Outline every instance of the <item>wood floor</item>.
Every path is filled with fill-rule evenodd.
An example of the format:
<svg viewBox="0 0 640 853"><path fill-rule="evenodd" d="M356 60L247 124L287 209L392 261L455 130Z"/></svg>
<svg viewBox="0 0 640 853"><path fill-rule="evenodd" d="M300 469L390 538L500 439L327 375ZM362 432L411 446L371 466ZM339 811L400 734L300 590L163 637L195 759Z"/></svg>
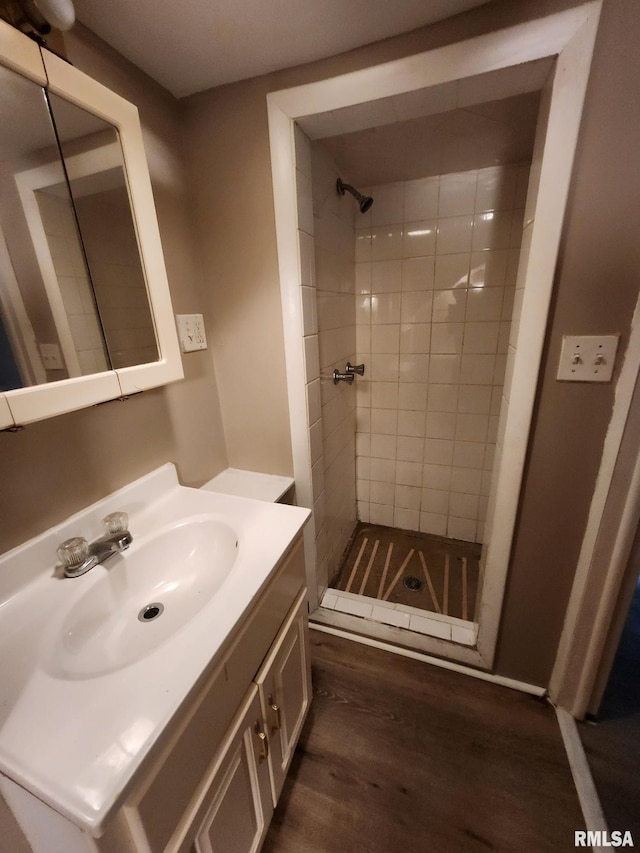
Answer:
<svg viewBox="0 0 640 853"><path fill-rule="evenodd" d="M540 699L313 630L311 630L314 698L301 740L263 849L264 853L464 853L495 851L507 853L561 853L574 850L574 830L585 829L553 709Z"/></svg>

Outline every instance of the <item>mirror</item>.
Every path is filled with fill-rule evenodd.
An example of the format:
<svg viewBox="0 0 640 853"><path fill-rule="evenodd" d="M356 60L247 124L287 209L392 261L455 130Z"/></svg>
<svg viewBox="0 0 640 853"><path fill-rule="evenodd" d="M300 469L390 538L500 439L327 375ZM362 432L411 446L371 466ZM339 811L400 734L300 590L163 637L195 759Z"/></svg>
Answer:
<svg viewBox="0 0 640 853"><path fill-rule="evenodd" d="M4 119L0 124L0 428L35 420L172 381L183 375L137 109L54 55L42 50L23 35L0 21L0 113Z"/></svg>

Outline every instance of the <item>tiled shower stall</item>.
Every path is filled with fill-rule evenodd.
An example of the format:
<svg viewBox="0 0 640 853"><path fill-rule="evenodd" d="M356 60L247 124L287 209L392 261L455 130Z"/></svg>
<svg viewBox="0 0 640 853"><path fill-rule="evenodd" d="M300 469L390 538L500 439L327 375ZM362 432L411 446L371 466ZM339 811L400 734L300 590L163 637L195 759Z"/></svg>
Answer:
<svg viewBox="0 0 640 853"><path fill-rule="evenodd" d="M513 164L359 189L375 197L373 208L363 216L350 196L340 197L335 188L339 170L320 142L311 142L296 128L301 290L319 587L324 590L335 576L357 520L482 543L508 350L529 172L528 164ZM332 383L333 368L343 371L347 361L365 363L367 372L352 385Z"/></svg>

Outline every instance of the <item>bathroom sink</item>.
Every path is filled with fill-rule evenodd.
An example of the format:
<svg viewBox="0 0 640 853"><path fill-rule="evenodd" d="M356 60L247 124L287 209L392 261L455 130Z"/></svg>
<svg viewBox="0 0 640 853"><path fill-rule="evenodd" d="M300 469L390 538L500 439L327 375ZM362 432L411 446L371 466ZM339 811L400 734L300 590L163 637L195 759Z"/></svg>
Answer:
<svg viewBox="0 0 640 853"><path fill-rule="evenodd" d="M121 668L143 658L187 625L215 595L228 577L237 556L238 538L232 526L205 515L180 521L133 542L129 549L87 573L88 588L53 625L53 638L45 662L46 669L57 678L82 679L95 677ZM75 579L64 583L78 583Z"/></svg>

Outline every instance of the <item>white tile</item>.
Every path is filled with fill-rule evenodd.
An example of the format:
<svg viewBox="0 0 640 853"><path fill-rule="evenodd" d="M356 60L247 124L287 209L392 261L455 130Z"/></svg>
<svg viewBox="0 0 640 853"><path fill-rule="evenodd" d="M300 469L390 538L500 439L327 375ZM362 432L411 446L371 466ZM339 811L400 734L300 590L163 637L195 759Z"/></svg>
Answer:
<svg viewBox="0 0 640 853"><path fill-rule="evenodd" d="M294 127L294 135L296 164L296 168L309 177L311 177L311 147L310 140L297 124Z"/></svg>
<svg viewBox="0 0 640 853"><path fill-rule="evenodd" d="M403 233L402 226L398 225L382 225L371 228L371 261L397 259L402 257L403 241Z"/></svg>
<svg viewBox="0 0 640 853"><path fill-rule="evenodd" d="M458 385L454 384L437 384L433 383L429 385L427 401L427 410L435 412L454 412L457 410L458 390Z"/></svg>
<svg viewBox="0 0 640 853"><path fill-rule="evenodd" d="M437 228L435 220L422 220L418 221L406 222L403 233L402 248L402 257L407 258L412 258L420 256L431 256L435 255L436 249L436 240Z"/></svg>
<svg viewBox="0 0 640 853"><path fill-rule="evenodd" d="M311 178L296 168L296 183L297 197L298 219L298 228L302 231L310 235L314 234L313 208Z"/></svg>
<svg viewBox="0 0 640 853"><path fill-rule="evenodd" d="M473 252L470 257L470 269L469 286L482 288L503 287L506 283L507 268L509 256L509 250L485 251Z"/></svg>
<svg viewBox="0 0 640 853"><path fill-rule="evenodd" d="M403 324L412 323L429 323L431 319L433 300L433 291L404 291L401 295L401 310L400 319Z"/></svg>
<svg viewBox="0 0 640 853"><path fill-rule="evenodd" d="M423 465L423 484L425 488L442 491L450 491L451 479L452 469L449 465L428 464Z"/></svg>
<svg viewBox="0 0 640 853"><path fill-rule="evenodd" d="M380 409L374 408L370 410L370 431L374 433L392 435L396 435L398 424L398 412L394 409Z"/></svg>
<svg viewBox="0 0 640 853"><path fill-rule="evenodd" d="M429 376L429 383L443 384L456 383L460 379L461 361L461 356L456 354L435 354L430 357ZM493 375L493 363L492 365L491 379ZM488 384L492 384L490 379Z"/></svg>
<svg viewBox="0 0 640 853"><path fill-rule="evenodd" d="M451 491L449 497L449 513L452 517L477 521L479 499L478 495Z"/></svg>
<svg viewBox="0 0 640 853"><path fill-rule="evenodd" d="M324 595L321 602L321 606L329 609L333 609L338 600L338 596L334 593L327 590Z"/></svg>
<svg viewBox="0 0 640 853"><path fill-rule="evenodd" d="M458 173L453 173L441 176L438 209L438 217L447 217L473 213L476 193L476 185L477 173L473 171Z"/></svg>
<svg viewBox="0 0 640 853"><path fill-rule="evenodd" d="M356 229L355 244L355 258L356 262L370 262L372 257L372 235L371 228L362 228Z"/></svg>
<svg viewBox="0 0 640 853"><path fill-rule="evenodd" d="M419 531L419 520L420 514L419 510L416 510L395 506L394 511L394 519L393 524L395 528L402 530L415 531Z"/></svg>
<svg viewBox="0 0 640 853"><path fill-rule="evenodd" d="M398 260L383 260L371 262L371 293L380 293L399 292L401 288L402 261Z"/></svg>
<svg viewBox="0 0 640 853"><path fill-rule="evenodd" d="M395 487L393 483L384 483L376 481L370 481L370 503L381 504L389 506L393 506L394 502Z"/></svg>
<svg viewBox="0 0 640 853"><path fill-rule="evenodd" d="M469 519L449 516L447 524L447 537L464 541L474 542L476 535L476 521Z"/></svg>
<svg viewBox="0 0 640 853"><path fill-rule="evenodd" d="M447 531L447 516L444 514L440 514L425 512L424 511L420 513L420 532L427 533L434 535L445 536Z"/></svg>
<svg viewBox="0 0 640 853"><path fill-rule="evenodd" d="M476 214L474 218L472 248L473 252L481 250L493 250L506 249L510 247L512 215L510 211L490 211L483 213Z"/></svg>
<svg viewBox="0 0 640 853"><path fill-rule="evenodd" d="M382 354L376 353L371 353L369 360L369 364L366 368L368 377L371 382L394 382L398 380L399 364L400 355L389 353Z"/></svg>
<svg viewBox="0 0 640 853"><path fill-rule="evenodd" d="M496 356L487 354L477 354L469 355L463 354L461 361L460 371L459 375L461 384L479 384L492 385ZM433 356L431 361L433 365Z"/></svg>
<svg viewBox="0 0 640 853"><path fill-rule="evenodd" d="M434 280L434 287L437 289L463 289L467 287L469 276L471 256L468 251L463 253L445 254L438 254L435 259Z"/></svg>
<svg viewBox="0 0 640 853"><path fill-rule="evenodd" d="M368 504L370 499L370 482L367 478L367 480L356 479L356 496L358 503L364 502Z"/></svg>
<svg viewBox="0 0 640 853"><path fill-rule="evenodd" d="M394 503L396 508L400 508L413 510L419 510L421 503L421 488L414 486L400 484L396 484L395 488Z"/></svg>
<svg viewBox="0 0 640 853"><path fill-rule="evenodd" d="M433 289L435 276L435 257L414 257L402 259L401 276L401 282L402 290L416 291Z"/></svg>
<svg viewBox="0 0 640 853"><path fill-rule="evenodd" d="M428 488L422 488L421 507L422 512L441 514L445 515L448 511L449 501L449 492L447 491Z"/></svg>
<svg viewBox="0 0 640 853"><path fill-rule="evenodd" d="M499 323L495 322L466 322L464 325L464 341L462 351L467 354L489 354L497 352L500 329Z"/></svg>
<svg viewBox="0 0 640 853"><path fill-rule="evenodd" d="M418 221L428 219L434 219L437 215L438 203L439 181L437 177L407 181L405 185L404 214L405 221Z"/></svg>
<svg viewBox="0 0 640 853"><path fill-rule="evenodd" d="M400 435L405 435L417 437L423 437L425 434L425 412L409 410L398 410L397 427L397 433Z"/></svg>
<svg viewBox="0 0 640 853"><path fill-rule="evenodd" d="M400 324L377 324L371 327L371 337L370 352L376 354L398 354L400 346ZM366 375L370 376L365 365Z"/></svg>
<svg viewBox="0 0 640 853"><path fill-rule="evenodd" d="M427 438L444 439L454 439L456 431L456 421L457 417L456 413L427 412L426 421L426 429L425 434Z"/></svg>
<svg viewBox="0 0 640 853"><path fill-rule="evenodd" d="M320 418L321 414L321 405L320 380L317 379L307 384L306 388L307 394L307 399L308 421L310 425Z"/></svg>
<svg viewBox="0 0 640 853"><path fill-rule="evenodd" d="M395 461L391 460L375 458L371 458L370 467L370 476L371 480L390 483L395 483Z"/></svg>
<svg viewBox="0 0 640 853"><path fill-rule="evenodd" d="M480 469L453 467L451 475L451 484L450 488L452 493L460 493L478 496L480 492L482 477L482 470ZM464 512L455 512L458 515L465 516ZM450 505L450 513L455 511Z"/></svg>
<svg viewBox="0 0 640 853"><path fill-rule="evenodd" d="M429 374L429 355L417 353L401 353L399 361L399 378L402 383L419 383L423 384L427 381Z"/></svg>
<svg viewBox="0 0 640 853"><path fill-rule="evenodd" d="M447 623L421 616L412 615L410 618L410 630L426 635L433 636L438 638L451 640L451 626Z"/></svg>
<svg viewBox="0 0 640 853"><path fill-rule="evenodd" d="M466 321L497 321L501 320L503 299L503 289L496 287L479 287L475 288L470 288L467 294L466 307Z"/></svg>
<svg viewBox="0 0 640 853"><path fill-rule="evenodd" d="M473 216L454 216L437 220L437 254L457 254L471 251L472 244ZM495 248L503 248L501 245Z"/></svg>
<svg viewBox="0 0 640 853"><path fill-rule="evenodd" d="M300 266L300 284L313 287L315 286L315 266L314 243L313 238L308 234L302 231L298 231Z"/></svg>
<svg viewBox="0 0 640 853"><path fill-rule="evenodd" d="M400 383L397 399L397 404L399 409L403 409L419 411L425 411L427 406L427 383Z"/></svg>
<svg viewBox="0 0 640 853"><path fill-rule="evenodd" d="M420 487L422 485L423 469L423 465L419 462L409 462L401 461L396 463L396 472L395 479L396 485L400 484L404 485Z"/></svg>
<svg viewBox="0 0 640 853"><path fill-rule="evenodd" d="M425 439L423 458L424 463L443 465L451 465L453 460L454 442L450 440L438 439Z"/></svg>
<svg viewBox="0 0 640 853"><path fill-rule="evenodd" d="M431 337L431 353L438 354L462 353L463 349L463 335L466 343L466 325L462 323L439 323L433 325Z"/></svg>
<svg viewBox="0 0 640 853"><path fill-rule="evenodd" d="M396 458L398 461L419 462L423 461L423 453L424 441L422 438L402 436L398 436L397 441Z"/></svg>
<svg viewBox="0 0 640 853"><path fill-rule="evenodd" d="M393 526L393 505L383 505L374 503L370 503L370 523L374 524L378 524L386 526Z"/></svg>
<svg viewBox="0 0 640 853"><path fill-rule="evenodd" d="M429 353L430 349L430 345L431 327L429 323L402 323L400 327L400 343L399 347L401 353ZM381 326L377 328L385 328L387 327Z"/></svg>
<svg viewBox="0 0 640 853"><path fill-rule="evenodd" d="M371 291L371 270L372 264L369 262L361 262L355 264L355 290L356 294L369 294Z"/></svg>
<svg viewBox="0 0 640 853"><path fill-rule="evenodd" d="M319 377L320 372L318 340L318 335L304 337L306 381L311 382Z"/></svg>
<svg viewBox="0 0 640 853"><path fill-rule="evenodd" d="M476 641L476 632L474 627L464 627L455 625L451 625L451 637L452 641L461 644L471 646L475 645Z"/></svg>
<svg viewBox="0 0 640 853"><path fill-rule="evenodd" d="M371 458L395 459L397 435L371 434Z"/></svg>
<svg viewBox="0 0 640 853"><path fill-rule="evenodd" d="M398 382L376 382L371 384L371 402L372 408L398 408Z"/></svg>
<svg viewBox="0 0 640 853"><path fill-rule="evenodd" d="M478 442L462 441L456 440L454 446L453 465L459 468L477 469L482 470L485 465L485 442Z"/></svg>
<svg viewBox="0 0 640 853"><path fill-rule="evenodd" d="M458 404L457 408L459 412L463 413L490 414L492 390L490 386L472 385L460 385L458 395Z"/></svg>
<svg viewBox="0 0 640 853"><path fill-rule="evenodd" d="M372 611L372 607L368 602L353 600L342 595L338 595L337 600L334 605L334 609L341 612L366 618L370 618Z"/></svg>
<svg viewBox="0 0 640 853"><path fill-rule="evenodd" d="M443 323L460 322L464 321L465 317L467 302L467 291L463 289L445 289L434 291L433 300L432 323Z"/></svg>
<svg viewBox="0 0 640 853"><path fill-rule="evenodd" d="M316 303L316 292L315 288L304 286L300 288L302 303L303 333L305 336L314 335L318 332L318 323Z"/></svg>
<svg viewBox="0 0 640 853"><path fill-rule="evenodd" d="M376 201L371 209L372 222L373 226L391 224L401 222L403 217L404 197L404 183L400 183L381 186L372 187L370 191Z"/></svg>
<svg viewBox="0 0 640 853"><path fill-rule="evenodd" d="M467 413L457 413L456 420L455 437L457 441L482 442L486 441L487 432L490 415Z"/></svg>
<svg viewBox="0 0 640 853"><path fill-rule="evenodd" d="M401 293L385 293L375 295L371 297L371 324L396 324L400 322L401 299Z"/></svg>
<svg viewBox="0 0 640 853"><path fill-rule="evenodd" d="M395 609L389 609L375 604L372 609L371 618L376 621L402 628L409 628L410 615L399 611Z"/></svg>
<svg viewBox="0 0 640 853"><path fill-rule="evenodd" d="M518 165L513 165L490 167L478 170L475 210L479 212L495 210L510 210L514 206L516 190L518 179Z"/></svg>

